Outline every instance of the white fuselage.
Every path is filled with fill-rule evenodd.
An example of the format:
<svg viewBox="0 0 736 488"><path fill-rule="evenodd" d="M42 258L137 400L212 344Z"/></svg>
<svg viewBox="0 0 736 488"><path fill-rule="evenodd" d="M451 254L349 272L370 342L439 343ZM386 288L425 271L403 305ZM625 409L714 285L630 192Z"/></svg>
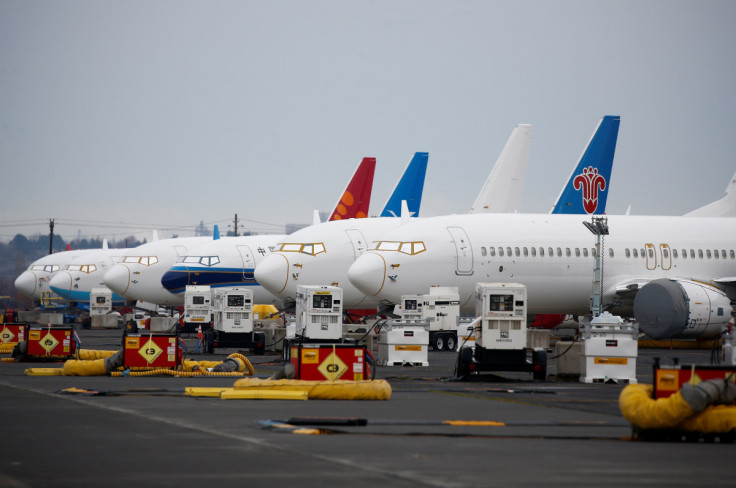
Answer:
<svg viewBox="0 0 736 488"><path fill-rule="evenodd" d="M427 293L431 286L456 286L459 290L463 310L473 310L475 283L487 281L524 283L528 288L529 313L568 313L583 314L589 312L594 274L594 250L596 238L582 223L588 218L579 215L531 214L485 214L481 215L458 215L418 219L386 233L349 270L350 281L368 296L398 304L402 295ZM658 278L680 278L712 283L716 278L736 276L736 220L727 218L648 217L638 216L608 216L609 235L604 237L603 258L603 303L608 306L617 300L616 291L632 283L645 283ZM426 250L414 254L385 250L407 242L420 243Z"/></svg>
<svg viewBox="0 0 736 488"><path fill-rule="evenodd" d="M340 287L343 291L343 308L376 308L380 301L366 295L354 287L347 278L347 270L353 263L367 248L368 244L384 233L400 225L402 219L391 217L379 217L325 222L305 228L285 237L270 255L265 258L255 269L255 280L272 293L287 300L295 301L297 285L326 285Z"/></svg>
<svg viewBox="0 0 736 488"><path fill-rule="evenodd" d="M183 237L157 240L128 250L123 254L119 263L114 265L104 276L104 284L115 293L129 300L139 300L163 306L177 306L181 304L181 298L170 293L161 284L161 279L164 274L176 261L179 257L187 254L189 250L208 241L212 241L212 237Z"/></svg>
<svg viewBox="0 0 736 488"><path fill-rule="evenodd" d="M275 245L287 236L281 235L253 235L251 236L227 237L207 242L190 250L168 269L160 281L169 293L178 298L180 306L184 304L184 292L187 285L208 286L218 288L246 287L253 292L253 303L281 305L281 300L262 287L254 278L254 269L261 262L266 259Z"/></svg>
<svg viewBox="0 0 736 488"><path fill-rule="evenodd" d="M49 283L50 288L58 295L68 300L82 302L89 302L92 288L105 287L103 277L119 260L125 249L102 249L84 254L82 258L76 259L74 263L63 266L61 270L55 273ZM112 298L113 302L124 301L120 295L113 294Z"/></svg>
<svg viewBox="0 0 736 488"><path fill-rule="evenodd" d="M42 292L50 292L49 283L55 274L63 268L68 265L83 261L91 253L95 253L98 249L88 250L90 249L83 250L63 251L45 256L35 261L22 273L17 277L14 284L17 290L24 295L36 300L40 300Z"/></svg>

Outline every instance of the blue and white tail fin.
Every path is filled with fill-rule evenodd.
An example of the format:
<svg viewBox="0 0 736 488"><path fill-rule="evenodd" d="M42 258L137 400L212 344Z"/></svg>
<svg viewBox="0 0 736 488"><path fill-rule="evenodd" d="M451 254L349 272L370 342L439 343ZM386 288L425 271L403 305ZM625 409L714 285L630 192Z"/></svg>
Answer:
<svg viewBox="0 0 736 488"><path fill-rule="evenodd" d="M428 153L424 152L417 152L411 160L388 200L380 216L383 217L397 217L401 215L401 201L405 200L413 217L417 217L419 213L425 177L428 161Z"/></svg>
<svg viewBox="0 0 736 488"><path fill-rule="evenodd" d="M620 121L620 116L606 116L600 121L589 142L582 154L566 185L562 190L550 213L563 214L601 214L605 213L608 192L610 185L611 173Z"/></svg>
<svg viewBox="0 0 736 488"><path fill-rule="evenodd" d="M483 187L477 197L469 213L512 213L520 210L523 189L525 182L526 173L533 128L532 124L519 124L514 129L494 165Z"/></svg>

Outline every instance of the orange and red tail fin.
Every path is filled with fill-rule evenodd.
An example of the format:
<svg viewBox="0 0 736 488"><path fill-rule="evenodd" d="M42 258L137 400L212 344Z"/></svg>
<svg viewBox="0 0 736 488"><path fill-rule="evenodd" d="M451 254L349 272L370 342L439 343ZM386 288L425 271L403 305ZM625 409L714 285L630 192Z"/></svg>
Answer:
<svg viewBox="0 0 736 488"><path fill-rule="evenodd" d="M361 162L348 185L330 216L329 220L337 220L353 218L364 218L368 216L376 159L369 157L365 157Z"/></svg>

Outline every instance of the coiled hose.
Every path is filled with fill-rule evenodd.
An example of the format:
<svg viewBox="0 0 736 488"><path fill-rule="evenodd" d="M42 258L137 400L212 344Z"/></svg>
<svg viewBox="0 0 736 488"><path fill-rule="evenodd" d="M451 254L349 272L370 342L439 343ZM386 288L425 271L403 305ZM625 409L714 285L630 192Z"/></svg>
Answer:
<svg viewBox="0 0 736 488"><path fill-rule="evenodd" d="M254 376L255 370L251 362L244 355L237 353L233 353L226 358L226 360L211 368L206 367L212 364L212 362L204 362L188 361L185 369L176 369L158 368L147 370L141 369L110 372L110 376L117 377L129 376L132 377L139 377L165 375L183 377L206 376L220 377L229 376ZM219 368L229 362L232 367L237 369L229 372L227 367Z"/></svg>

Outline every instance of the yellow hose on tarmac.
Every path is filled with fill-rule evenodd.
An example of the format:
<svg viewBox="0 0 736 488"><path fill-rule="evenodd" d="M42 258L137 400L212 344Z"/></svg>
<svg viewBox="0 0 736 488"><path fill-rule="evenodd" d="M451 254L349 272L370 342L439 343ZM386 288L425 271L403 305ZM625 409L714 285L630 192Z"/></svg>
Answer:
<svg viewBox="0 0 736 488"><path fill-rule="evenodd" d="M92 360L103 359L113 355L118 351L110 350L95 350L81 349L77 349L76 354L76 360Z"/></svg>
<svg viewBox="0 0 736 488"><path fill-rule="evenodd" d="M390 400L392 390L389 383L384 380L344 381L308 381L284 379L278 380L251 378L243 378L235 382L234 387L237 390L241 389L245 390L249 389L264 390L269 389L280 390L307 391L309 399L354 400Z"/></svg>
<svg viewBox="0 0 736 488"><path fill-rule="evenodd" d="M644 429L676 429L694 432L707 433L725 433L736 429L736 406L730 405L723 405L709 406L699 413L692 408L682 395L681 390L666 398L652 399L653 386L644 384L629 384L622 391L619 398L619 406L624 417L635 426Z"/></svg>
<svg viewBox="0 0 736 488"><path fill-rule="evenodd" d="M116 367L105 363L117 352L111 351L109 355L107 351L90 351L89 357L104 356L97 359L75 360L69 360L64 363L63 370L63 376L93 376L108 375L117 377L124 376L131 376L135 377L165 375L182 377L205 376L235 376L254 375L255 371L250 361L244 356L238 353L231 354L224 362L202 361L184 361L180 369L158 368L136 368L120 372ZM230 366L236 365L236 371L210 371L210 369L225 365L228 361ZM109 371L113 368L116 370Z"/></svg>

